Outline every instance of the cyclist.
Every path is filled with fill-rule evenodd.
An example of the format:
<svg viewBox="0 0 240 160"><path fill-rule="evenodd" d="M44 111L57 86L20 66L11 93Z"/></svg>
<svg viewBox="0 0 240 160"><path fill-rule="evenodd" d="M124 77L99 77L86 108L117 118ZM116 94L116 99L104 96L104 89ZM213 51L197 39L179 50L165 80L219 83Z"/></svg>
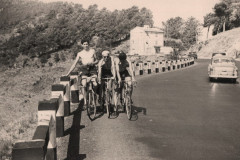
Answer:
<svg viewBox="0 0 240 160"><path fill-rule="evenodd" d="M130 97L132 100L133 86L133 82L135 83L136 81L134 76L131 62L127 57L126 52L125 54L122 50L121 52L120 50L118 58L115 58L116 69L117 75L119 74L121 78L121 80L126 80L129 86L131 86ZM121 83L120 82L119 90L118 94L120 94L120 99L122 102L122 98L121 96L123 84Z"/></svg>
<svg viewBox="0 0 240 160"><path fill-rule="evenodd" d="M115 79L116 75L116 74L113 58L114 57L110 56L110 52L106 50L102 52L102 59L99 61L98 66L98 81L100 85L99 100L100 102L102 97L103 85L104 83L102 82L102 78L112 78L112 80L109 80L109 86L111 86L110 90L113 92L113 96L114 94L114 92L112 88L113 88L113 80Z"/></svg>
<svg viewBox="0 0 240 160"><path fill-rule="evenodd" d="M92 77L93 83L93 89L95 92L96 94L97 88L97 80L96 82L97 74L97 69L96 64L98 63L98 59L97 61L95 50L89 47L89 41L85 39L80 42L78 42L78 45L82 45L83 49L83 50L78 53L73 64L67 74L68 76L76 66L77 62L78 64L79 62L80 66L78 69L82 72L82 81L81 79L82 87L82 92L84 99L84 110L86 107L87 102L86 97L86 89L87 77Z"/></svg>

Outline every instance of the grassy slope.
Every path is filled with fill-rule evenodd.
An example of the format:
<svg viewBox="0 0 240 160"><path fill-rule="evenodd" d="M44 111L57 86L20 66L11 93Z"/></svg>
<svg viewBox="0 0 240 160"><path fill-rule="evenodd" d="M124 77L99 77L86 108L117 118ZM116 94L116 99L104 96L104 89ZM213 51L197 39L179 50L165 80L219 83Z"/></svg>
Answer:
<svg viewBox="0 0 240 160"><path fill-rule="evenodd" d="M212 53L217 52L225 52L230 56L231 56L235 57L236 53L238 56L240 53L240 28L235 28L235 29L221 33L215 36L214 36L210 39L195 46L194 48L195 50L199 50L198 55L199 57L204 58L210 58Z"/></svg>
<svg viewBox="0 0 240 160"><path fill-rule="evenodd" d="M198 55L199 57L204 58L210 58L212 53L217 52L225 52L229 55L234 57L236 53L239 54L240 54L240 28L237 28L232 30L224 32L212 37L212 38L195 46L194 45L194 50L199 50Z"/></svg>
<svg viewBox="0 0 240 160"><path fill-rule="evenodd" d="M1 80L0 89L0 133L1 131L0 140L0 157L5 156L11 155L11 148L11 143L12 143L18 140L30 140L34 133L35 129L37 125L37 112L38 102L44 99L49 99L51 92L51 85L55 83L59 83L60 76L67 73L67 69L69 69L72 61L61 63L54 65L50 67L37 68L29 67L21 69L11 69L4 72L0 72L0 82Z"/></svg>

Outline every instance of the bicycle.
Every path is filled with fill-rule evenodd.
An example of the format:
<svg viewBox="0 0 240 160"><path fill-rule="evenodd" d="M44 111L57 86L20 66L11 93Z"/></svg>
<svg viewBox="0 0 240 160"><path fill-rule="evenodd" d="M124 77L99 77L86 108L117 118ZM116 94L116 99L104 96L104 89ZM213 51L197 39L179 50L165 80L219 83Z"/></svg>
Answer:
<svg viewBox="0 0 240 160"><path fill-rule="evenodd" d="M96 116L97 109L96 102L96 94L93 89L93 82L94 80L92 79L96 77L86 77L87 81L86 90L87 106L86 105L87 114L90 120L94 120ZM83 79L85 79L84 77Z"/></svg>
<svg viewBox="0 0 240 160"><path fill-rule="evenodd" d="M128 82L132 80L131 79L125 78L125 80L122 80L123 86L121 94L122 94L122 99L123 103L122 105L124 109L124 112L128 113L127 114L128 119L131 120L132 116L132 100L130 94L131 94L132 86L130 86ZM136 81L133 85L134 86L136 85Z"/></svg>
<svg viewBox="0 0 240 160"><path fill-rule="evenodd" d="M101 105L102 106L104 107L104 103L105 103L107 112L107 117L110 118L111 113L110 109L112 104L111 105L112 99L112 93L111 88L113 87L109 85L111 84L109 84L110 80L114 80L114 78L110 77L112 78L102 78L102 81L104 81L104 86L102 92L103 92L102 96Z"/></svg>

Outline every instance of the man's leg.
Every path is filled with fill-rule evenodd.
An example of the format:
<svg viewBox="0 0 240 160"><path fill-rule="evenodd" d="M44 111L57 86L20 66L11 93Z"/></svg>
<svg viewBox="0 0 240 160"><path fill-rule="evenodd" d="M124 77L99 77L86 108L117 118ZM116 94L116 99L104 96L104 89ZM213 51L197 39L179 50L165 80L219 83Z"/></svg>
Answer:
<svg viewBox="0 0 240 160"><path fill-rule="evenodd" d="M82 78L82 86L81 90L83 95L84 101L84 105L85 109L84 107L85 110L87 102L86 95L86 88L87 78L88 77L84 76Z"/></svg>

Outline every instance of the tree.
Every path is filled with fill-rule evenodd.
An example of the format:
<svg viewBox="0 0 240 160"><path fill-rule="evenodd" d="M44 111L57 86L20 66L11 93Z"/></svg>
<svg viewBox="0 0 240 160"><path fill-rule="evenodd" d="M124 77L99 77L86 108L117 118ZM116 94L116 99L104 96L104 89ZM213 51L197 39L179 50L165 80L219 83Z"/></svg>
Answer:
<svg viewBox="0 0 240 160"><path fill-rule="evenodd" d="M215 15L220 18L221 21L219 22L221 23L223 28L223 32L225 31L226 25L226 21L228 20L230 13L229 7L225 2L221 2L216 4L215 3L214 9Z"/></svg>
<svg viewBox="0 0 240 160"><path fill-rule="evenodd" d="M182 27L184 23L183 19L180 17L174 17L176 18L171 18L169 19L165 22L163 22L163 28L164 26L163 30L165 34L166 39L167 38L180 39L181 37Z"/></svg>
<svg viewBox="0 0 240 160"><path fill-rule="evenodd" d="M199 33L200 35L199 30L200 22L193 17L191 17L185 22L184 27L184 29L182 37L182 41L184 45L187 49L192 45L194 45L197 41L197 37Z"/></svg>
<svg viewBox="0 0 240 160"><path fill-rule="evenodd" d="M211 25L214 25L217 20L218 16L217 18L216 15L212 13L210 13L205 16L204 17L204 22L203 26L206 27L208 27L207 36L207 40L208 38L209 30Z"/></svg>

